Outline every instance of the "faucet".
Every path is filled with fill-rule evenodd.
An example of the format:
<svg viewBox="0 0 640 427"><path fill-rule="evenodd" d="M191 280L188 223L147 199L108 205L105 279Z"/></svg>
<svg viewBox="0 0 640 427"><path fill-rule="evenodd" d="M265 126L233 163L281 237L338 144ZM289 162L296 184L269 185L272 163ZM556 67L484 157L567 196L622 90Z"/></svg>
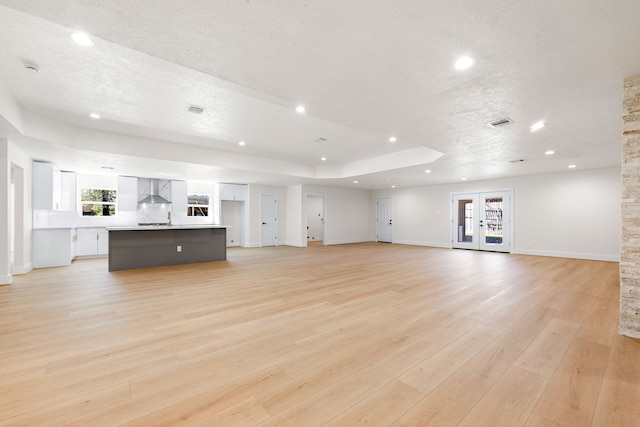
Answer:
<svg viewBox="0 0 640 427"><path fill-rule="evenodd" d="M168 214L167 221L167 225L170 226L172 225L171 216L171 211L169 211Z"/></svg>

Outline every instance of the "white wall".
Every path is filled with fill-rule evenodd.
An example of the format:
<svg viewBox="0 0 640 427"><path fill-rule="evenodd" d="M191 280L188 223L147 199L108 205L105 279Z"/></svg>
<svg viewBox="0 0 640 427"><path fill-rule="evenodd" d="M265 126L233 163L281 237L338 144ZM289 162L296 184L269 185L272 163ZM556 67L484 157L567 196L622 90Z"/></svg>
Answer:
<svg viewBox="0 0 640 427"><path fill-rule="evenodd" d="M10 178L10 167L8 141L4 139L0 139L0 200L6 201L0 205L0 284L7 284L12 283L9 236L10 232L9 227L9 215L10 208L9 193L11 179Z"/></svg>
<svg viewBox="0 0 640 427"><path fill-rule="evenodd" d="M10 206L11 210L22 214L21 218L16 217L14 220L14 230L16 239L14 242L15 249L14 256L14 261L12 269L13 274L24 274L32 270L32 265L32 190L32 160L27 154L18 149L16 145L9 141L8 144L8 154L9 168L13 167L19 168L22 181L21 185L17 182L15 188L16 192L15 199L8 199L8 205L19 202L22 206ZM0 241L2 238L2 233L0 230Z"/></svg>
<svg viewBox="0 0 640 427"><path fill-rule="evenodd" d="M287 245L302 247L306 246L306 238L303 237L303 202L302 185L298 185L294 186L286 187L286 202L285 206L286 224L286 230L285 239L278 239L282 242Z"/></svg>
<svg viewBox="0 0 640 427"><path fill-rule="evenodd" d="M615 261L619 260L620 234L620 169L616 167L582 171L576 170L564 173L519 177L477 182L409 188L374 192L371 205L375 207L375 197L393 196L394 242L430 246L450 247L450 193L510 188L514 189L514 226L513 253L609 260Z"/></svg>
<svg viewBox="0 0 640 427"><path fill-rule="evenodd" d="M366 190L332 187L314 186L304 185L304 195L326 195L325 218L325 232L324 241L325 245L372 241L373 237L371 224L375 217L375 210L371 211L371 192ZM307 232L304 226L302 231ZM306 245L306 234L304 240Z"/></svg>

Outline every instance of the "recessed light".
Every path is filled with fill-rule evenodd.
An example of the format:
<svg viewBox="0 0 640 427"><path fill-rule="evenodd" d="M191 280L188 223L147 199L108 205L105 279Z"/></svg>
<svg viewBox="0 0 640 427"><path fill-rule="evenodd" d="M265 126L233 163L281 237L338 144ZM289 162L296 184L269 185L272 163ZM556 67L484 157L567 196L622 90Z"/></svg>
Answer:
<svg viewBox="0 0 640 427"><path fill-rule="evenodd" d="M576 168L576 165L575 164L572 164L567 167L571 169Z"/></svg>
<svg viewBox="0 0 640 427"><path fill-rule="evenodd" d="M394 143L398 140L397 139L395 136L391 136L389 139L389 142Z"/></svg>
<svg viewBox="0 0 640 427"><path fill-rule="evenodd" d="M467 179L468 178L464 177L460 179L463 181L466 181Z"/></svg>
<svg viewBox="0 0 640 427"><path fill-rule="evenodd" d="M469 68L475 63L474 59L468 56L463 56L458 59L455 63L455 68L459 70L464 70Z"/></svg>
<svg viewBox="0 0 640 427"><path fill-rule="evenodd" d="M321 157L321 161L325 161L328 159L325 157Z"/></svg>
<svg viewBox="0 0 640 427"><path fill-rule="evenodd" d="M247 145L246 144L245 141L240 141L239 140L238 145L243 146Z"/></svg>
<svg viewBox="0 0 640 427"><path fill-rule="evenodd" d="M90 113L89 116L90 118L95 119L99 119L102 117L99 114L95 113Z"/></svg>
<svg viewBox="0 0 640 427"><path fill-rule="evenodd" d="M72 35L72 39L79 45L84 46L86 47L91 46L94 44L87 34L81 32L77 32Z"/></svg>
<svg viewBox="0 0 640 427"><path fill-rule="evenodd" d="M541 129L545 126L545 122L542 120L541 120L531 125L530 130L531 132L535 132Z"/></svg>
<svg viewBox="0 0 640 427"><path fill-rule="evenodd" d="M358 184L358 181L356 180L353 181L354 184Z"/></svg>
<svg viewBox="0 0 640 427"><path fill-rule="evenodd" d="M425 172L425 173L429 174L427 173L431 173L431 170L430 169L426 169Z"/></svg>
<svg viewBox="0 0 640 427"><path fill-rule="evenodd" d="M547 155L551 155L555 154L555 151L553 150L548 150L543 154Z"/></svg>
<svg viewBox="0 0 640 427"><path fill-rule="evenodd" d="M295 110L297 110L295 111L301 114L305 112L306 110L304 106L302 105L298 105Z"/></svg>
<svg viewBox="0 0 640 427"><path fill-rule="evenodd" d="M397 187L394 185L393 185L390 187L394 189Z"/></svg>

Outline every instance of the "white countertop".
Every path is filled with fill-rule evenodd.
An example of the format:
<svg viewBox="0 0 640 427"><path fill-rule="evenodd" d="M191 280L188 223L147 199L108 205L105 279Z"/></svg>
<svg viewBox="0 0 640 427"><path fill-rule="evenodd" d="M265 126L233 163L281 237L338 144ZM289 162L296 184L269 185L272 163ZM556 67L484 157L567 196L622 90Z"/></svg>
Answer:
<svg viewBox="0 0 640 427"><path fill-rule="evenodd" d="M145 231L164 230L196 229L202 229L225 228L230 228L230 226L224 225L202 224L181 224L179 225L170 225L172 226L163 225L157 226L153 225L137 226L139 225L131 226L124 226L106 227L108 231L128 231L141 230Z"/></svg>

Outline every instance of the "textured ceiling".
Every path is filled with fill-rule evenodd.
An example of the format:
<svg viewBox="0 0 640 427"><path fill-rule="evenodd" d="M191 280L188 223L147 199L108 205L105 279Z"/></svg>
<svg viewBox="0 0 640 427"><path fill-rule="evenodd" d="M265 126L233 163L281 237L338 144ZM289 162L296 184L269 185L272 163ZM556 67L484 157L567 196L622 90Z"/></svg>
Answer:
<svg viewBox="0 0 640 427"><path fill-rule="evenodd" d="M338 0L308 1L92 1L0 0L0 81L23 112L23 126L11 133L4 124L0 129L35 156L48 157L64 168L90 171L108 162L116 173L133 174L142 170L190 179L287 184L316 182L352 186L355 178L363 188L418 185L565 171L570 163L581 169L619 165L622 78L640 73L640 26L640 2L628 0L590 4L577 0L558 1L390 1L346 2ZM73 30L86 31L96 44L82 49L69 41ZM462 54L474 56L476 64L466 71L456 71L452 64ZM491 129L486 122L508 116L515 123L502 128ZM189 103L207 108L200 117L185 112ZM40 65L40 73L27 73L22 65L26 60ZM538 133L530 133L529 126L542 118L548 125ZM293 110L298 103L306 105L307 113L301 116ZM86 118L91 111L103 115L99 122ZM557 151L552 157L543 155L548 148ZM398 142L387 141L394 134Z"/></svg>

